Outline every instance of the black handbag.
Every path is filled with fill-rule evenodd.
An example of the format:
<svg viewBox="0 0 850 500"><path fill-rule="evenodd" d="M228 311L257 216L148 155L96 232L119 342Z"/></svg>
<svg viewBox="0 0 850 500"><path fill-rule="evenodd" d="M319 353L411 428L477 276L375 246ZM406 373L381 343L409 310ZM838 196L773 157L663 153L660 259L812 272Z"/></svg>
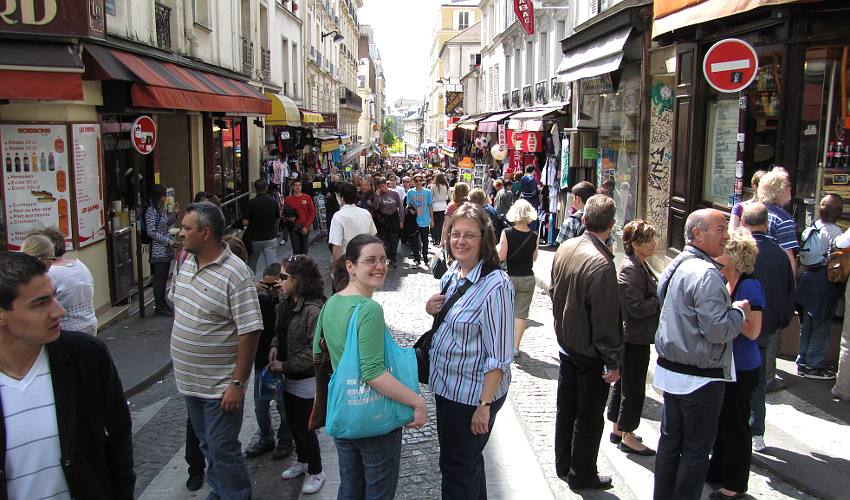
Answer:
<svg viewBox="0 0 850 500"><path fill-rule="evenodd" d="M467 280L443 305L441 309L434 319L431 329L424 333L416 342L414 346L417 361L418 375L419 382L426 385L429 383L430 369L430 359L429 355L432 342L433 336L444 320L450 310L469 288L475 284L474 282ZM491 272L499 268L491 267L483 267L481 273L479 280L483 279ZM449 286L448 282L441 291L441 295L445 295Z"/></svg>

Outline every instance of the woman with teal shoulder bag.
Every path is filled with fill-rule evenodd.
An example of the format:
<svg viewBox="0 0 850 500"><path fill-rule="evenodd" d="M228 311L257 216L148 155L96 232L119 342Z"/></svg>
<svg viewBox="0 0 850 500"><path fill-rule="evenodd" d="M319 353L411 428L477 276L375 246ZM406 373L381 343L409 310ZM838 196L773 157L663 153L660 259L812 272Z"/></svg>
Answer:
<svg viewBox="0 0 850 500"><path fill-rule="evenodd" d="M337 499L393 499L397 487L401 450L401 427L421 428L427 420L426 403L418 393L417 370L413 349L400 349L386 331L382 307L370 297L383 285L388 268L382 240L365 233L352 239L334 269L334 289L340 290L326 302L319 317L314 340L314 354L320 355L327 349L334 372L329 384L326 423L326 432L335 439L341 479Z"/></svg>

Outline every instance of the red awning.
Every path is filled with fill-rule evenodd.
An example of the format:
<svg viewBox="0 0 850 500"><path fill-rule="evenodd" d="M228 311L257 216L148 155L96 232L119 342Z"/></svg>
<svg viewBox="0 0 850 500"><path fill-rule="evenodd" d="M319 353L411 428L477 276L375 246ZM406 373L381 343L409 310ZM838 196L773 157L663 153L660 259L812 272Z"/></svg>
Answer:
<svg viewBox="0 0 850 500"><path fill-rule="evenodd" d="M24 71L2 70L0 74L0 99L55 100L83 100L83 93L81 75L77 73L58 73L42 71Z"/></svg>
<svg viewBox="0 0 850 500"><path fill-rule="evenodd" d="M91 78L131 81L130 91L132 104L136 107L216 112L239 112L266 115L272 112L271 102L257 89L245 82L180 65L101 46L86 44L86 76Z"/></svg>
<svg viewBox="0 0 850 500"><path fill-rule="evenodd" d="M83 66L78 52L73 44L69 44L15 40L0 40L0 95L0 99L14 100L18 99L37 100L83 100L82 79Z"/></svg>

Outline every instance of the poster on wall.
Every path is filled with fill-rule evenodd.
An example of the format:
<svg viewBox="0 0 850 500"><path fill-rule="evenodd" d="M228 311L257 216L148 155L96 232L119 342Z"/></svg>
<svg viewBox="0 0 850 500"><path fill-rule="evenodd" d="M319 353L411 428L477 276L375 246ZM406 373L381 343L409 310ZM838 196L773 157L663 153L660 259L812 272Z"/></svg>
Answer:
<svg viewBox="0 0 850 500"><path fill-rule="evenodd" d="M4 161L3 178L3 193L8 250L19 250L28 230L37 228L55 226L65 235L66 249L72 249L70 190L70 180L68 174L67 125L35 124L2 124L0 128L0 139Z"/></svg>
<svg viewBox="0 0 850 500"><path fill-rule="evenodd" d="M72 130L74 187L76 214L76 231L79 249L105 239L106 234L103 192L100 174L102 159L100 124L72 124Z"/></svg>
<svg viewBox="0 0 850 500"><path fill-rule="evenodd" d="M708 128L708 139L706 143L706 162L711 168L706 170L712 187L710 193L710 201L721 206L732 206L734 202L735 181L737 164L737 138L739 118L738 100L723 99L709 105Z"/></svg>

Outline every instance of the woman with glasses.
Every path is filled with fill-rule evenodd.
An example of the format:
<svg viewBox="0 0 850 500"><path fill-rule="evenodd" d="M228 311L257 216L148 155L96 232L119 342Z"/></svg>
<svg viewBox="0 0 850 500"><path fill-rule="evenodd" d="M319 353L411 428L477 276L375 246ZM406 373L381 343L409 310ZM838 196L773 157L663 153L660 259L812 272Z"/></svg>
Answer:
<svg viewBox="0 0 850 500"><path fill-rule="evenodd" d="M328 299L318 317L312 352L317 355L329 354L332 367L336 370L344 351L349 323L356 308L360 306L357 321L361 375L370 387L387 397L414 409L414 419L406 427L421 428L428 418L425 401L397 379L387 370L384 359L384 333L385 325L383 309L372 297L375 291L383 286L389 268L382 240L368 234L360 234L349 241L343 254L336 262L333 273L335 290L340 290ZM338 499L392 499L395 495L400 467L402 431L400 427L386 434L358 439L335 438L340 472Z"/></svg>
<svg viewBox="0 0 850 500"><path fill-rule="evenodd" d="M645 386L651 346L659 322L660 306L657 294L657 278L647 265L646 259L654 254L656 246L656 228L642 220L633 220L623 228L623 244L626 255L618 276L620 303L624 324L625 343L620 372L622 377L613 385L608 403L607 419L614 424L610 440L624 452L647 456L655 455L655 451L645 446L634 432L639 425L645 396Z"/></svg>
<svg viewBox="0 0 850 500"><path fill-rule="evenodd" d="M495 237L490 218L480 206L468 202L460 206L446 224L443 237L451 265L441 280L441 293L433 296L426 302L426 313L443 318L433 337L430 352L430 384L435 396L442 482L442 497L448 499L471 498L486 498L486 483L483 454L498 412L504 403L511 377L510 366L513 356L514 289L506 273L500 269Z"/></svg>
<svg viewBox="0 0 850 500"><path fill-rule="evenodd" d="M305 255L293 255L284 262L280 274L280 279L277 284L283 296L277 309L276 336L272 341L269 353L269 371L283 373L285 380L283 384L283 399L287 422L295 442L297 458L281 475L283 479L292 479L307 474L301 491L306 494L318 493L325 481L318 440L315 431L308 430L308 423L314 402L316 381L313 368L312 346L318 318L325 301L323 292L324 282L319 268L311 258Z"/></svg>

